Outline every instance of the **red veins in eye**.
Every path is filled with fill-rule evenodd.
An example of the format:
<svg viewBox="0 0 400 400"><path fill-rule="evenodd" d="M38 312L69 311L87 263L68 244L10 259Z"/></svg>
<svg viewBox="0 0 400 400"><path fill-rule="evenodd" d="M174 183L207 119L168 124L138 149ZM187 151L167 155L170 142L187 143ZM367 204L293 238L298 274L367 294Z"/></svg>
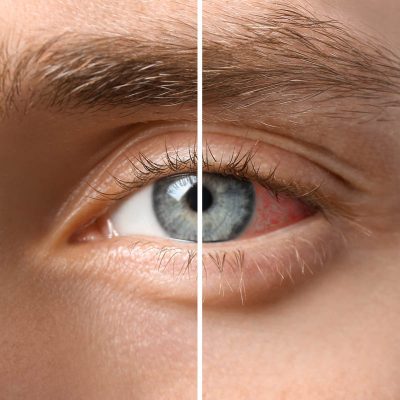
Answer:
<svg viewBox="0 0 400 400"><path fill-rule="evenodd" d="M285 194L275 195L259 184L254 184L256 200L255 209L253 216L241 237L251 237L267 233L293 224L302 220L315 213L314 209L298 199L292 198Z"/></svg>

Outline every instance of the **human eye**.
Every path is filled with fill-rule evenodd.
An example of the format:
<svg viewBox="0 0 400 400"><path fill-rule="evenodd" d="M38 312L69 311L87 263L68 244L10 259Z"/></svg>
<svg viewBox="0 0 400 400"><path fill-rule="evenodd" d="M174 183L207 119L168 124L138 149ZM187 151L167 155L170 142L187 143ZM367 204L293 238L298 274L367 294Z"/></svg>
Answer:
<svg viewBox="0 0 400 400"><path fill-rule="evenodd" d="M242 176L225 175L221 173L205 173L203 179L203 202L202 211L204 215L203 228L203 242L218 242L231 240L238 237L251 237L275 230L300 220L311 214L314 210L304 202L279 192L273 186L272 173L268 179L271 183L261 184L245 178L242 170ZM197 176L193 173L180 173L161 178L134 193L100 219L97 228L105 237L142 235L191 241L197 241L197 215L198 211L197 200ZM176 166L176 155L171 155L158 166L157 170L167 167L173 171ZM144 161L141 156L139 175L148 167L149 160ZM133 183L125 181L122 185L128 192ZM237 159L242 155L236 154ZM196 160L190 161L195 165ZM231 164L230 169L234 168Z"/></svg>
<svg viewBox="0 0 400 400"><path fill-rule="evenodd" d="M206 271L205 288L206 298L239 299L249 301L253 297L258 299L260 292L264 296L287 283L291 284L318 270L328 261L330 253L342 244L341 235L331 222L336 216L329 188L338 182L315 166L285 151L237 136L214 133L206 136L203 153L203 236L204 250L203 263ZM87 244L99 248L118 248L119 252L136 259L150 257L157 271L170 272L172 276L195 276L195 247L197 228L197 159L194 136L183 145L183 137L179 132L155 138L160 146L154 151L154 142L142 143L124 151L102 173L102 178L90 184L84 209L85 223L80 217L70 240L77 245ZM253 284L252 296L248 295Z"/></svg>
<svg viewBox="0 0 400 400"><path fill-rule="evenodd" d="M105 192L97 190L99 200L116 200L103 213L75 236L74 241L80 242L117 237L141 237L165 239L193 242L197 242L197 194L198 188L195 170L197 162L195 151L190 149L186 156L182 157L177 149L166 146L164 156L156 162L141 152L133 156L126 155L126 160L130 165L129 176L124 178L113 176L114 181L121 190L113 192ZM203 203L202 207L203 219L203 243L221 242L254 237L274 231L297 222L313 214L315 210L308 200L310 193L298 192L289 192L289 187L275 178L275 169L263 178L255 168L252 159L254 155L251 150L246 153L241 150L233 149L229 161L220 163L217 171L203 173ZM213 168L207 157L203 163L205 171ZM212 154L211 148L207 148L207 153Z"/></svg>
<svg viewBox="0 0 400 400"><path fill-rule="evenodd" d="M275 230L300 220L311 214L314 210L303 202L278 192L275 188L249 180L243 176L225 175L221 173L205 173L203 179L203 202L202 211L204 215L203 228L203 242L218 242L231 240L237 237L251 237ZM180 173L161 178L132 194L114 209L110 210L96 225L98 229L105 237L143 235L197 242L197 192L198 188L196 173ZM171 155L156 167L158 171L166 166L173 171L176 166L176 155ZM141 157L139 174L143 173L143 169L147 169L150 161ZM118 182L128 193L134 182ZM271 174L268 178L270 182L274 182ZM80 240L86 240L83 235Z"/></svg>

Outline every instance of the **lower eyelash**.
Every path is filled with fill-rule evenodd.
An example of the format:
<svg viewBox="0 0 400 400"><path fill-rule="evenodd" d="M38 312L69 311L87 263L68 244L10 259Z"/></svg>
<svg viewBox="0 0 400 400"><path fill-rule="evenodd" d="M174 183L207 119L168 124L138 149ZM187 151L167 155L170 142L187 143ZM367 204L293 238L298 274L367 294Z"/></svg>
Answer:
<svg viewBox="0 0 400 400"><path fill-rule="evenodd" d="M347 238L341 230L330 227L324 237L316 239L307 239L299 235L293 236L289 239L282 239L277 247L270 249L266 241L262 249L249 249L247 245L242 245L238 242L232 245L232 250L220 249L214 250L209 246L205 246L203 257L204 278L206 283L204 298L207 303L207 281L212 282L212 293L218 291L220 297L236 298L243 304L255 301L255 298L265 299L279 293L283 286L290 290L308 276L312 276L327 265L333 256L338 254L339 249L346 248ZM255 294L253 286L249 281L259 281L263 282L261 286L262 293ZM218 276L219 288L215 287L215 276ZM252 287L249 299L246 286ZM220 300L222 305L226 306L225 302ZM269 251L264 251L266 246Z"/></svg>
<svg viewBox="0 0 400 400"><path fill-rule="evenodd" d="M196 260L197 252L195 248L178 249L177 247L171 246L166 246L160 247L154 246L153 242L149 240L139 240L132 244L130 248L133 251L136 246L146 247L146 250L141 250L143 254L154 252L155 265L155 269L161 272L168 270L174 277L178 278L191 277L193 273L196 273L197 264ZM177 261L178 257L181 260Z"/></svg>
<svg viewBox="0 0 400 400"><path fill-rule="evenodd" d="M250 274L252 279L262 280L266 283L264 289L267 294L271 292L270 281L281 286L288 285L294 287L298 280L309 275L313 275L326 264L330 257L332 251L327 244L322 242L316 244L301 238L296 239L307 246L313 255L306 257L302 256L306 251L299 249L299 243L287 241L281 244L278 252L271 252L264 254L261 250L256 253L246 250L245 246L236 248L232 251L226 250L216 250L204 249L202 263L205 288L204 302L208 302L207 285L210 279L215 280L211 275L218 274L218 295L220 299L236 297L243 306L248 302L247 287L247 281ZM190 249L171 246L156 247L152 241L141 239L130 243L129 250L132 254L137 246L144 257L148 253L153 253L155 269L161 272L167 272L176 279L194 279L197 275L197 252L195 248ZM215 290L212 295L215 301ZM271 273L275 276L272 280Z"/></svg>

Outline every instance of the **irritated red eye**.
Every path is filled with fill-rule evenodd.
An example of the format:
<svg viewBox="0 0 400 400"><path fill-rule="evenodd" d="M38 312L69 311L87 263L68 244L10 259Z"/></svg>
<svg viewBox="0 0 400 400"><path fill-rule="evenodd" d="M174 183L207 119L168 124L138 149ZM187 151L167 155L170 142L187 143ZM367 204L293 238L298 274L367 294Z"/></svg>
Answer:
<svg viewBox="0 0 400 400"><path fill-rule="evenodd" d="M314 214L316 210L299 199L283 194L276 195L258 183L253 183L253 188L255 196L254 209L252 216L239 238L248 238L268 233L294 224Z"/></svg>

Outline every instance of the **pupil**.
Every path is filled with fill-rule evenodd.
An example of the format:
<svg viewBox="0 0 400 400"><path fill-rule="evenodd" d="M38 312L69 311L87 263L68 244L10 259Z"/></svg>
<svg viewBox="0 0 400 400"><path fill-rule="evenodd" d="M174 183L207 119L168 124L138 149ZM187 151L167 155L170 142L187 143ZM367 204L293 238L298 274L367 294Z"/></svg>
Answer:
<svg viewBox="0 0 400 400"><path fill-rule="evenodd" d="M186 200L191 210L196 211L196 213L198 209L197 200L197 184L195 184L189 190L186 195ZM211 192L207 188L203 186L202 192L203 200L203 205L202 210L203 212L209 209L211 206L213 202L213 198Z"/></svg>

